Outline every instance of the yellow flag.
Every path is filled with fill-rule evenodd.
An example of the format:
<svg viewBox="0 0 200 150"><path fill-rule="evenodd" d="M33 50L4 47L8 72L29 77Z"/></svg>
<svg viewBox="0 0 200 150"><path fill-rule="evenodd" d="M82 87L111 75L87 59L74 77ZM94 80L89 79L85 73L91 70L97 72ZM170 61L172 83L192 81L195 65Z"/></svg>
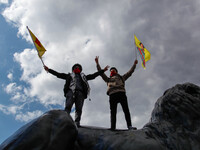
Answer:
<svg viewBox="0 0 200 150"><path fill-rule="evenodd" d="M38 39L31 31L27 26L27 28L30 34L34 44L38 52L39 57L41 58L43 54L44 54L46 50L43 46Z"/></svg>
<svg viewBox="0 0 200 150"><path fill-rule="evenodd" d="M139 41L137 37L136 38L136 34L135 36L134 34L135 44L139 52L140 56L142 60L142 66L145 70L146 66L146 62L151 59L151 55L149 51L145 48L141 41Z"/></svg>

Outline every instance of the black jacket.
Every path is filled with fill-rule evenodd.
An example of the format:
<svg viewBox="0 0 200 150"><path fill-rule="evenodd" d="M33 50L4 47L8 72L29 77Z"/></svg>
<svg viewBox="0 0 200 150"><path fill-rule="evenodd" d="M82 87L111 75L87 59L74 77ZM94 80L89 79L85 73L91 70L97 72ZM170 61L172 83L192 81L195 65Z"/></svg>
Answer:
<svg viewBox="0 0 200 150"><path fill-rule="evenodd" d="M65 83L63 91L64 91L64 96L65 96L69 89L70 83L72 79L71 75L69 74L71 73L65 74L67 73L60 73L55 71L51 69L48 70L49 72L50 73L58 77L58 78L66 80L66 83ZM104 73L104 70L101 70L92 74L86 75L86 79L88 80L92 80L96 78L98 76ZM83 87L84 91L83 92L85 96L85 98L87 98L87 94L89 89L88 89L87 85L83 82L81 83L83 83Z"/></svg>

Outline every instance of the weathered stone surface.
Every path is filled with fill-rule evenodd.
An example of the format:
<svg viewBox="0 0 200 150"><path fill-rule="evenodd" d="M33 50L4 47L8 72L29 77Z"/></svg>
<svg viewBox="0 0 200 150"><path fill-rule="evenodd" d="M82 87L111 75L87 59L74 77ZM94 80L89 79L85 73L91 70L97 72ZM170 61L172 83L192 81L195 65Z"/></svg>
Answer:
<svg viewBox="0 0 200 150"><path fill-rule="evenodd" d="M0 150L30 150L34 149L41 150L55 150L53 149L62 150L200 150L200 87L190 83L183 84L179 84L164 92L163 96L158 99L152 112L151 120L142 129L129 131L123 130L112 131L104 128L90 127L81 127L77 129L72 119L66 112L57 110L48 112L42 116L26 125L19 130L12 136L0 145Z"/></svg>
<svg viewBox="0 0 200 150"><path fill-rule="evenodd" d="M165 146L158 140L150 137L144 132L148 131L146 129L136 130L130 130L132 131L127 130L123 130L111 131L107 129L103 129L92 127L81 127L80 129L79 127L79 132L77 141L76 150L165 150Z"/></svg>
<svg viewBox="0 0 200 150"><path fill-rule="evenodd" d="M148 133L150 137L159 139L163 144L165 146L170 150L200 150L200 87L190 83L186 83L181 85L179 84L172 88L166 91L163 96L159 98L155 105L150 122L144 127L149 129Z"/></svg>
<svg viewBox="0 0 200 150"><path fill-rule="evenodd" d="M0 150L60 150L73 149L74 143L77 136L77 128L74 123L70 115L64 111L60 110L54 110L46 113L40 117L34 120L21 128L13 135L0 145Z"/></svg>

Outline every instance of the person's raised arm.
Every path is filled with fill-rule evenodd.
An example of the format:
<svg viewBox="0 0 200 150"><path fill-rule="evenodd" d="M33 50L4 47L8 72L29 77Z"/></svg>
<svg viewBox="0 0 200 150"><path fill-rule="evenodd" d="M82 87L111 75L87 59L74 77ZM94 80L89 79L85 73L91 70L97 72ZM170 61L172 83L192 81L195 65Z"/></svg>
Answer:
<svg viewBox="0 0 200 150"><path fill-rule="evenodd" d="M101 70L101 66L99 64L99 56L96 56L95 60L97 69L98 71ZM106 82L110 81L109 80L109 79L104 72L103 74L101 74L102 79ZM107 68L108 71L109 66L107 66L103 69Z"/></svg>
<svg viewBox="0 0 200 150"><path fill-rule="evenodd" d="M104 72L108 70L109 66L107 66L102 70L98 71L93 74L90 74L86 76L87 81L88 80L92 80L96 78L98 76L104 74Z"/></svg>
<svg viewBox="0 0 200 150"><path fill-rule="evenodd" d="M124 80L126 80L131 76L135 69L138 62L138 60L135 60L133 65L129 71L123 75Z"/></svg>

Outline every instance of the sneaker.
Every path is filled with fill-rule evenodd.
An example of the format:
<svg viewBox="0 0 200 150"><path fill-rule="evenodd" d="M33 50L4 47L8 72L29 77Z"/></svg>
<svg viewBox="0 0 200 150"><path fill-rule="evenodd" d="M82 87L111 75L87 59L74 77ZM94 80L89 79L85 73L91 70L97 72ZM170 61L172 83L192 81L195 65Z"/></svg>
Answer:
<svg viewBox="0 0 200 150"><path fill-rule="evenodd" d="M130 126L129 125L128 130L137 130L137 128L135 127Z"/></svg>

